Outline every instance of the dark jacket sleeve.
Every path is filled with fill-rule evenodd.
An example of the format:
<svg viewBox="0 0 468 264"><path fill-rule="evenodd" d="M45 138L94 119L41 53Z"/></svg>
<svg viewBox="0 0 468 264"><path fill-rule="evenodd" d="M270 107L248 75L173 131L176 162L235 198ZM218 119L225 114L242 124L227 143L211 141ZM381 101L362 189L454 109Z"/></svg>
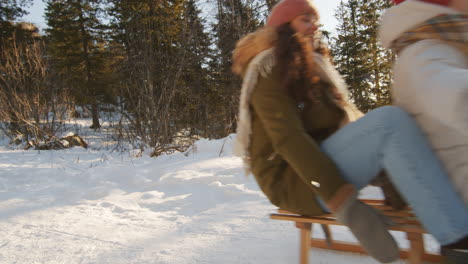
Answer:
<svg viewBox="0 0 468 264"><path fill-rule="evenodd" d="M274 79L273 75L265 77L259 76L256 87L253 92L251 98L251 105L265 129L272 142L275 152L281 156L296 172L305 183L317 192L325 201L332 197L336 190L345 183L333 161L324 153L320 149L318 145L311 136L306 133L299 113L295 102L279 85L279 81ZM312 184L312 180L320 184L320 189Z"/></svg>

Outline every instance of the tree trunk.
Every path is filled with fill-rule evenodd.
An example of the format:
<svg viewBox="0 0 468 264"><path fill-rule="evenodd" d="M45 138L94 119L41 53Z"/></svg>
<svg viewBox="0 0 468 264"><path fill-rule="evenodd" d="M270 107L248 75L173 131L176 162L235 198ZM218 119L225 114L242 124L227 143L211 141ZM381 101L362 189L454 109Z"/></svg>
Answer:
<svg viewBox="0 0 468 264"><path fill-rule="evenodd" d="M89 128L96 129L100 128L99 116L98 109L98 105L96 101L96 97L93 97L93 101L91 105L92 117L92 126Z"/></svg>

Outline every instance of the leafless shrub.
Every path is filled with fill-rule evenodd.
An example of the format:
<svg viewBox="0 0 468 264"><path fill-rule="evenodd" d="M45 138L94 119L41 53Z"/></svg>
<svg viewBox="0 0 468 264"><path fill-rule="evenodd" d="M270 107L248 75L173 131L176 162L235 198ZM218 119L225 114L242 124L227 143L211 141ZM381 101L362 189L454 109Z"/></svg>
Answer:
<svg viewBox="0 0 468 264"><path fill-rule="evenodd" d="M176 106L177 92L181 87L181 77L185 68L189 51L183 48L183 44L186 28L179 25L176 16L163 20L158 13L162 11L150 4L148 10L139 12L123 25L125 29L125 48L127 53L120 69L124 79L120 84L120 90L123 95L123 100L119 108L122 117L116 126L118 138L125 138L142 150L149 148L153 149L153 156L182 147L175 144L176 133L183 128L178 121L179 111Z"/></svg>
<svg viewBox="0 0 468 264"><path fill-rule="evenodd" d="M28 41L17 41L14 34L13 39L4 45L4 49L0 53L0 103L0 127L9 138L13 140L16 139L17 143L26 142L34 146L39 145L39 142L43 142L53 139L58 131L63 125L63 121L66 109L62 92L52 85L51 75L48 71L48 66L44 54L44 41L35 39Z"/></svg>

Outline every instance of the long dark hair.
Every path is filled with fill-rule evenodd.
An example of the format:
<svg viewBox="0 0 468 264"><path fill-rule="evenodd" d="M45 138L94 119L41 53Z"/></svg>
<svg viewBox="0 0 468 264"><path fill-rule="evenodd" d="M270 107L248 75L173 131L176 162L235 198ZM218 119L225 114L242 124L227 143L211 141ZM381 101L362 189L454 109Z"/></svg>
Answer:
<svg viewBox="0 0 468 264"><path fill-rule="evenodd" d="M282 80L281 86L295 99L297 103L316 102L326 93L332 96L334 101L341 102L343 101L342 97L331 84L324 83L314 69L314 65L313 52L318 53L325 57L329 57L329 50L324 46L314 47L313 41L308 37L294 31L291 27L289 23L277 27L278 38L275 51L276 55L276 64L280 73L285 77Z"/></svg>

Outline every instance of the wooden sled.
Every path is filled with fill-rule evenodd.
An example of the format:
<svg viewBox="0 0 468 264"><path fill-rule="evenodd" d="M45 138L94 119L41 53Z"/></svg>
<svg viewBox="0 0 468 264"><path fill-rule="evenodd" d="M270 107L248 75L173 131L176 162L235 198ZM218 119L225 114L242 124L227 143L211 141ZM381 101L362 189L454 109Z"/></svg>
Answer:
<svg viewBox="0 0 468 264"><path fill-rule="evenodd" d="M312 217L308 217L292 213L279 209L278 212L270 215L270 219L290 221L294 221L296 226L300 231L300 264L307 264L309 260L309 252L311 247L336 250L341 251L353 252L367 254L359 244L333 240L330 230L329 225L342 225L337 223L333 214L329 214ZM404 249L400 250L400 258L407 259L409 264L420 264L424 261L435 263L442 263L443 257L437 254L431 254L426 252L424 246L423 234L427 233L415 216L410 208L402 210L395 210L390 207L385 205L383 200L362 199L362 201L380 210L385 215L390 217L396 224L388 229L392 230L405 232L410 245L410 249ZM330 247L324 239L311 238L312 225L315 224L324 224L326 230L330 235L331 240Z"/></svg>

